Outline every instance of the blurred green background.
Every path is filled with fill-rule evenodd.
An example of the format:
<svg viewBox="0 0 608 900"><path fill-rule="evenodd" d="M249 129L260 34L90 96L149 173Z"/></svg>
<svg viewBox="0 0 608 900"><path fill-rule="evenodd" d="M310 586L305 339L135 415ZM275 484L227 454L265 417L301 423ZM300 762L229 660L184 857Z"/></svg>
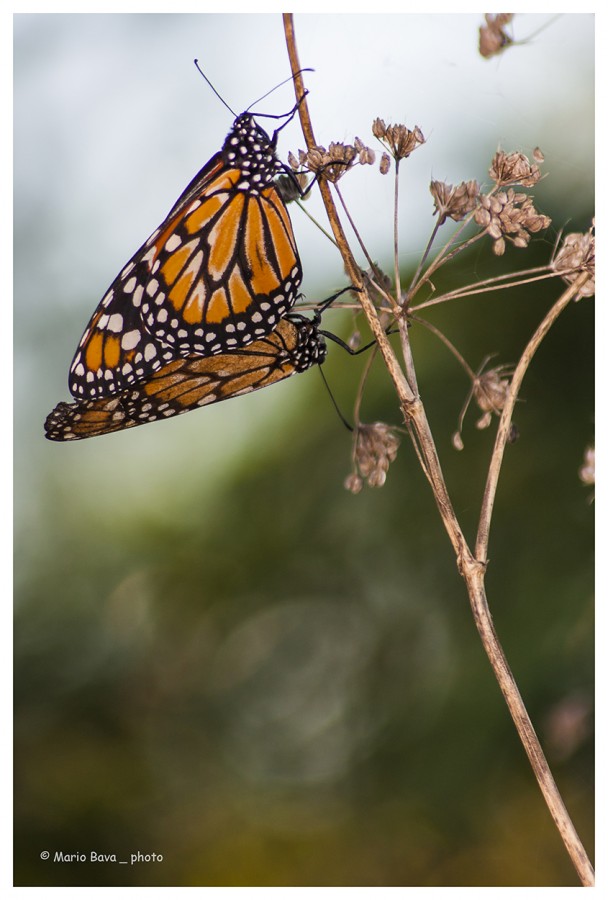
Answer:
<svg viewBox="0 0 608 900"><path fill-rule="evenodd" d="M44 416L65 394L67 367L85 323L109 282L205 159L216 150L230 122L210 126L201 111L215 104L185 67L208 39L211 53L235 39L240 62L209 74L243 83L254 29L258 54L277 46L275 70L263 73L241 106L284 77L287 65L276 17L180 16L19 16L16 21L15 424L15 883L24 885L576 885L576 877L552 824L478 640L461 579L413 450L405 438L384 488L351 496L342 486L350 467L350 441L315 370L264 391L169 421L71 445L51 445L41 436ZM495 624L569 810L590 853L593 848L593 505L577 474L593 431L593 305L586 300L567 309L541 348L526 379L516 417L521 437L507 452L492 526L488 591ZM470 38L465 50L435 52L456 82L466 59L480 94L461 103L488 131L473 147L463 129L440 140L447 121L434 111L415 119L429 139L404 192L426 215L405 224L404 280L424 244L431 212L428 177L484 179L495 145L509 136L507 149L532 149L512 142L534 126L551 175L534 189L539 209L553 218L553 227L525 253L511 249L498 261L484 243L437 281L437 288L547 261L558 229L586 230L593 212L593 32L587 16L566 16L529 46L491 62L476 58L476 17L376 17L365 21L394 34L397 18L413 43L452 41L457 24ZM479 433L468 415L461 454L449 441L469 385L456 364L430 334L415 328L412 339L421 388L456 510L472 542L495 428ZM488 352L513 363L561 287L553 282L432 310L428 315L475 368ZM312 101L333 111L334 131L317 135L324 142L361 135L328 95L335 87L322 41L336 16L301 18L303 63L321 69ZM543 53L558 57L566 42L580 64L568 68L575 87L548 79L546 105L509 96L513 66L522 78L542 68ZM339 260L324 268L310 245L303 215L292 210L310 296L320 299L344 283ZM349 416L364 360L332 347L324 371L340 406ZM362 406L364 420L400 424L388 378L376 365ZM43 851L71 853L162 854L163 862L119 865L42 861ZM405 101L375 99L375 114L389 117L441 91L430 59ZM376 201L382 178L370 169L342 182L358 201ZM379 59L384 78L398 85L405 52L397 40ZM374 232L375 211L369 221L371 252L389 269L391 232ZM579 146L568 155L559 138L564 120L577 123ZM348 338L353 317L332 311L323 325ZM137 152L169 180L139 183ZM375 75L373 69L349 74L352 102ZM338 25L356 41L359 16L343 16ZM182 103L179 92L185 82L198 107ZM202 117L208 148L195 137ZM160 111L150 97L164 90ZM492 115L479 112L489 97Z"/></svg>

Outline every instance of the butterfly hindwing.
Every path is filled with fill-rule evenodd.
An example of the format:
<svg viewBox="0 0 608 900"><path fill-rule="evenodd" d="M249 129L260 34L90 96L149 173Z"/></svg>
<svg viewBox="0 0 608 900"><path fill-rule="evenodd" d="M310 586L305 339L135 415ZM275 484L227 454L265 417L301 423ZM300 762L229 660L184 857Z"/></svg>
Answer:
<svg viewBox="0 0 608 900"><path fill-rule="evenodd" d="M282 320L271 334L243 348L208 357L193 355L166 363L145 380L110 397L78 400L72 403L59 403L45 422L46 437L55 441L69 441L110 433L187 412L196 408L266 387L323 361L326 351L325 343L315 323L299 316Z"/></svg>

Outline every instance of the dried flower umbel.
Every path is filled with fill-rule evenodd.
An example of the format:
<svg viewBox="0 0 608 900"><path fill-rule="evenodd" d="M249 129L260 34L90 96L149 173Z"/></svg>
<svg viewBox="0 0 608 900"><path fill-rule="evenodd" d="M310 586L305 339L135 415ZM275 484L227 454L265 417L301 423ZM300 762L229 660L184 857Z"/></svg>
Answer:
<svg viewBox="0 0 608 900"><path fill-rule="evenodd" d="M384 485L390 464L396 459L400 441L394 429L383 423L378 422L373 424L361 424L356 428L354 437L353 470L345 480L345 488L355 494L360 492L365 480L370 487L380 487Z"/></svg>
<svg viewBox="0 0 608 900"><path fill-rule="evenodd" d="M499 53L513 43L513 39L505 32L504 27L511 22L514 14L485 14L486 25L480 26L479 33L479 52L483 57L488 58Z"/></svg>
<svg viewBox="0 0 608 900"><path fill-rule="evenodd" d="M493 413L498 414L505 407L510 381L510 377L504 377L511 374L511 368L506 366L498 366L483 373L476 378L473 388L473 394L479 408L485 413Z"/></svg>
<svg viewBox="0 0 608 900"><path fill-rule="evenodd" d="M518 184L524 187L534 186L541 179L541 173L538 165L532 164L522 152L514 152L508 153L498 150L493 158L489 172L490 176L496 183L498 187L505 187ZM542 157L542 153L537 147L534 152L537 158Z"/></svg>
<svg viewBox="0 0 608 900"><path fill-rule="evenodd" d="M322 175L335 184L356 162L362 165L372 165L375 161L375 152L356 137L353 145L336 142L332 142L327 149L320 144L306 151L300 150L297 159L291 151L288 156L288 162L292 169L296 170L302 167L318 175Z"/></svg>
<svg viewBox="0 0 608 900"><path fill-rule="evenodd" d="M430 184L430 191L434 199L435 210L439 215L438 225L443 224L447 218L451 218L455 221L461 221L467 214L475 209L479 192L479 186L476 180L461 183L455 187L447 183L432 180Z"/></svg>
<svg viewBox="0 0 608 900"><path fill-rule="evenodd" d="M387 126L383 119L376 118L372 125L372 132L383 144L396 161L406 158L419 146L426 141L418 125L412 131L404 125L399 124Z"/></svg>
<svg viewBox="0 0 608 900"><path fill-rule="evenodd" d="M493 252L499 256L504 254L507 240L520 249L527 247L532 234L547 228L551 223L551 219L536 210L531 197L524 193L517 193L510 187L507 191L499 191L493 194L480 195L478 208L474 216L476 223L485 228L490 237L494 240Z"/></svg>
<svg viewBox="0 0 608 900"><path fill-rule="evenodd" d="M471 388L459 417L459 427L452 437L452 442L455 448L461 451L464 447L462 433L463 421L471 400L474 399L482 414L475 424L477 429L484 430L491 424L492 415L500 415L506 403L513 370L511 366L505 365L497 366L484 372L483 369L488 361L488 357L482 364L480 371L474 376ZM518 436L513 430L513 441Z"/></svg>
<svg viewBox="0 0 608 900"><path fill-rule="evenodd" d="M595 294L595 238L593 225L587 233L572 233L565 236L560 248L553 261L552 266L553 270L561 275L567 283L573 283L582 272L588 272L590 277L580 290L580 296L591 296Z"/></svg>

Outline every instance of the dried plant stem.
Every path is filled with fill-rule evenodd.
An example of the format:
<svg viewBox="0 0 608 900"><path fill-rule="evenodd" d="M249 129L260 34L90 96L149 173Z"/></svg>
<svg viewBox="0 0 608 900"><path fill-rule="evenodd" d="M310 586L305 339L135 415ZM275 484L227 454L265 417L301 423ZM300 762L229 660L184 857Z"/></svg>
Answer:
<svg viewBox="0 0 608 900"><path fill-rule="evenodd" d="M539 345L557 318L585 284L590 276L584 272L560 297L545 316L527 345L514 371L510 384L505 405L501 414L484 493L476 543L476 555L479 560L486 561L491 519L500 470L511 425L514 406L525 374Z"/></svg>
<svg viewBox="0 0 608 900"><path fill-rule="evenodd" d="M528 346L515 372L510 405L502 414L481 514L477 545L477 558L469 548L451 502L424 407L418 394L407 324L403 317L398 320L406 372L402 369L380 322L375 306L366 290L357 264L348 245L327 181L321 177L319 186L331 227L349 278L359 291L359 299L395 387L404 419L411 434L425 475L429 482L443 523L456 555L458 567L466 584L474 619L484 647L548 807L583 885L593 885L593 870L564 805L545 758L494 628L485 593L486 550L495 491L517 392L526 369L538 345L561 311L579 291L587 276L580 279L568 289L546 317ZM316 144L305 96L300 64L296 46L292 14L283 14L283 20L288 52L294 80L303 132L309 149ZM421 282L429 277L428 269Z"/></svg>
<svg viewBox="0 0 608 900"><path fill-rule="evenodd" d="M485 650L538 783L548 809L583 886L594 886L594 871L588 856L572 822L551 772L537 736L495 631L485 592L484 581L485 567L478 564L469 571L463 572L467 585L473 616Z"/></svg>
<svg viewBox="0 0 608 900"><path fill-rule="evenodd" d="M508 275L503 275L477 282L474 286L466 285L417 304L410 308L417 311L425 308L452 300L460 299L484 293L510 289L556 277L561 277L571 273L567 270L556 272L548 269L546 265L529 270L525 273L512 273ZM540 272L544 273L530 278L532 272Z"/></svg>
<svg viewBox="0 0 608 900"><path fill-rule="evenodd" d="M352 218L338 184L336 183L334 187L348 221L359 244L368 262L370 271L378 278L378 282L374 282L377 289L384 297L391 306L395 314L399 314L400 309L393 296L385 291L381 284L381 273L379 273L377 265L370 256L353 219ZM333 244L337 243L332 238Z"/></svg>
<svg viewBox="0 0 608 900"><path fill-rule="evenodd" d="M479 232L456 246L453 246L473 218L473 212L463 220L444 246L433 259L424 273L420 277L418 269L415 280L413 279L407 296L411 300L418 292L430 279L434 272L441 266L458 254L465 250L484 236L484 232Z"/></svg>
<svg viewBox="0 0 608 900"><path fill-rule="evenodd" d="M394 194L393 225L393 232L394 274L395 296L398 303L401 303L401 289L399 263L399 167L400 161L397 157L395 161Z"/></svg>
<svg viewBox="0 0 608 900"><path fill-rule="evenodd" d="M419 277L429 255L435 239L441 226L441 220L436 221L432 232L427 243L427 245L421 257L407 293L408 301L413 288L417 285Z"/></svg>
<svg viewBox="0 0 608 900"><path fill-rule="evenodd" d="M366 289L358 266L351 252L326 180L321 178L319 182L320 191L334 236L343 259L347 274L353 286L358 290L360 302L389 373L396 387L400 401L406 407L414 401L415 397L406 379L380 321L373 302ZM289 57L294 77L294 85L299 106L298 110L301 124L308 149L317 146L308 109L296 45L292 14L283 14L283 19Z"/></svg>

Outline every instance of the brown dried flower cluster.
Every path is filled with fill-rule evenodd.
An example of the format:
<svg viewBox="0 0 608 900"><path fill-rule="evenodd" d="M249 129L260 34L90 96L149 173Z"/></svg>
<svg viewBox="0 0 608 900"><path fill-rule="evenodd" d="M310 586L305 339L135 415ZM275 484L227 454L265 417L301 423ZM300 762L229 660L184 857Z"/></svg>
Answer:
<svg viewBox="0 0 608 900"><path fill-rule="evenodd" d="M390 157L388 153L383 152L380 162L379 167L380 173L383 175L387 174L390 168Z"/></svg>
<svg viewBox="0 0 608 900"><path fill-rule="evenodd" d="M379 422L372 424L363 424L358 426L355 433L354 464L354 469L345 480L345 488L355 494L360 493L365 480L370 487L380 487L384 485L389 467L396 458L400 440L393 429L388 425Z"/></svg>
<svg viewBox="0 0 608 900"><path fill-rule="evenodd" d="M355 149L358 155L358 160L361 165L373 165L376 157L375 151L371 148L363 144L359 137L355 137L354 142Z"/></svg>
<svg viewBox="0 0 608 900"><path fill-rule="evenodd" d="M552 264L553 270L561 274L566 283L573 283L583 271L589 272L590 277L580 290L580 296L593 296L595 292L595 242L594 227L592 226L587 233L572 233L565 236L561 246Z"/></svg>
<svg viewBox="0 0 608 900"><path fill-rule="evenodd" d="M319 145L307 151L299 150L297 159L291 151L288 156L288 163L294 171L303 168L325 177L334 184L357 162L362 165L372 165L375 161L375 152L356 137L353 145L336 142L332 142L327 149Z"/></svg>
<svg viewBox="0 0 608 900"><path fill-rule="evenodd" d="M504 255L507 239L517 248L526 248L532 235L546 228L551 224L551 219L539 213L534 207L532 198L523 193L517 193L511 188L506 192L502 191L489 195L480 195L479 206L474 216L475 220L494 239L493 252L498 256Z"/></svg>
<svg viewBox="0 0 608 900"><path fill-rule="evenodd" d="M498 366L478 376L473 386L473 396L483 415L476 424L477 429L482 430L490 425L492 413L497 414L504 408L509 390L511 370L508 366Z"/></svg>
<svg viewBox="0 0 608 900"><path fill-rule="evenodd" d="M479 186L476 180L461 183L455 187L447 183L432 180L430 184L430 191L434 199L435 210L439 215L439 225L443 224L448 217L456 221L460 221L470 212L476 208L479 191Z"/></svg>
<svg viewBox="0 0 608 900"><path fill-rule="evenodd" d="M416 148L426 141L419 127L416 125L413 131L404 126L399 124L387 126L383 119L376 118L372 125L372 132L386 147L395 160L407 158Z"/></svg>
<svg viewBox="0 0 608 900"><path fill-rule="evenodd" d="M530 187L536 184L541 178L541 173L538 165L532 164L524 154L520 152L504 153L506 152L498 150L493 158L489 173L491 178L501 187L518 184L525 187ZM536 148L533 156L541 162L544 158L540 150Z"/></svg>
<svg viewBox="0 0 608 900"><path fill-rule="evenodd" d="M473 380L472 387L460 415L458 431L453 434L452 443L457 450L465 449L462 437L462 427L465 415L471 400L474 399L483 414L474 425L480 430L484 430L491 424L492 414L499 415L504 408L507 400L511 377L513 373L512 367L507 365L500 365L484 372L480 370ZM517 426L512 425L508 441L513 442L518 438ZM487 358L482 365L482 370L487 362Z"/></svg>
<svg viewBox="0 0 608 900"><path fill-rule="evenodd" d="M479 32L479 52L483 57L488 58L499 53L508 46L513 43L513 39L504 31L504 26L510 23L514 14L504 14L485 14L486 24L480 27Z"/></svg>

